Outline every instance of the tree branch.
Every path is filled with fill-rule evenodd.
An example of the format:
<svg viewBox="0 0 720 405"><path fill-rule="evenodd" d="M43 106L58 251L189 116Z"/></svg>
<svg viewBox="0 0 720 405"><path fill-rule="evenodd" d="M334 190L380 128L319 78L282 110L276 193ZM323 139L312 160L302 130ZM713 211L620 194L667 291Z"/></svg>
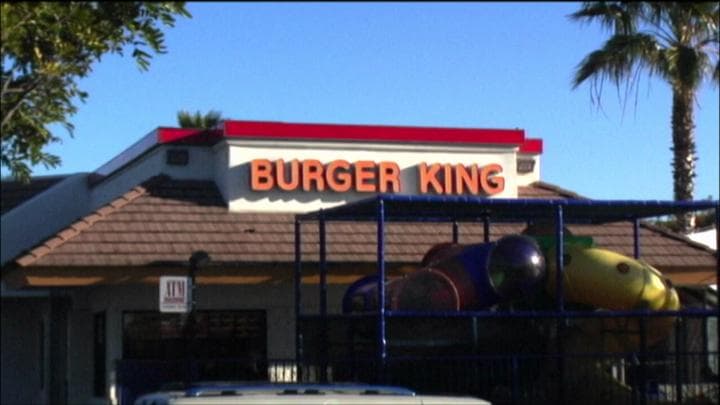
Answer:
<svg viewBox="0 0 720 405"><path fill-rule="evenodd" d="M2 128L4 131L15 113L22 104L28 95L38 87L42 82L42 77L37 77L35 81L24 91L18 91L23 94L21 94L18 99L12 103L12 107L7 111L8 104L9 103L5 102L3 107L5 107L2 112L2 122L0 128ZM4 99L4 93L3 96Z"/></svg>

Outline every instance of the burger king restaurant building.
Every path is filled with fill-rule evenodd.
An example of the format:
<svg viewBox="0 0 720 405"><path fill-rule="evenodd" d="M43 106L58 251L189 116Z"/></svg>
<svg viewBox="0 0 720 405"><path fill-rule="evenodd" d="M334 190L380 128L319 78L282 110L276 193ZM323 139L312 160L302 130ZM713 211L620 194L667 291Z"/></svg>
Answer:
<svg viewBox="0 0 720 405"><path fill-rule="evenodd" d="M225 120L216 130L157 128L94 172L33 179L29 186L3 180L2 249L2 404L120 402L119 381L132 379L135 362L171 362L186 355L186 315L160 312L173 306L172 297L186 297L187 284L174 284L166 277L194 275L196 329L194 355L199 359L244 359L229 370L215 363L202 370L204 379L227 379L229 375L276 380L293 380L294 368L286 366L296 357L293 272L295 257L295 215L362 199L380 193L410 195L470 195L488 198L583 199L577 194L540 180L542 140L528 137L521 130L309 124ZM376 237L374 224L340 222L327 225L328 297L329 313L340 313L339 301L350 283L376 270ZM669 277L677 285L714 285L717 260L714 251L682 237L643 223L639 230L643 241L641 257ZM416 265L431 245L449 240L453 232L451 224L388 224L388 271L391 276L403 273L403 267ZM303 223L302 257L306 264L301 285L304 306L312 310L318 308L318 223ZM592 236L597 245L633 256L632 222L600 225L569 225L574 234ZM522 231L525 224L490 223L490 240ZM485 238L483 225L460 225L460 241L480 242ZM137 371L135 378L151 378Z"/></svg>

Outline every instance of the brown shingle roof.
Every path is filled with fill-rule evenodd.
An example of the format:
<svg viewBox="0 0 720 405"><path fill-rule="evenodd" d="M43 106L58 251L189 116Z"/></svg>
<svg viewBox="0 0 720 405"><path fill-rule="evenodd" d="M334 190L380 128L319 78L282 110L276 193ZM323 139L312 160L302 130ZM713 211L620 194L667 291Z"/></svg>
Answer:
<svg viewBox="0 0 720 405"><path fill-rule="evenodd" d="M518 193L520 197L529 198L562 199L560 198L577 199L587 199L573 192L545 182L538 181L529 186L520 186Z"/></svg>
<svg viewBox="0 0 720 405"><path fill-rule="evenodd" d="M131 190L119 198L76 222L16 260L19 267L99 267L127 266L140 267L185 263L194 250L206 250L214 262L235 265L242 263L294 262L294 215L287 213L231 213L214 183L210 181L180 180L160 175ZM641 228L641 252L644 259L658 268L712 269L715 265L715 258L711 251L680 236L643 224ZM386 230L387 261L417 263L431 245L452 239L451 224L423 223L388 223ZM327 226L327 258L334 262L374 262L376 258L376 229L374 223L329 222ZM614 223L602 225L569 225L572 234L592 236L597 245L631 256L633 252L633 228L631 223ZM526 198L582 198L576 194L542 182L520 188L520 196ZM317 224L303 223L303 260L317 261L318 243ZM460 224L460 240L468 242L483 241L483 225ZM524 224L492 224L491 239L522 231Z"/></svg>
<svg viewBox="0 0 720 405"><path fill-rule="evenodd" d="M32 179L29 183L23 183L18 181L10 180L0 182L0 214L4 214L19 205L40 193L46 190L68 176L50 176Z"/></svg>

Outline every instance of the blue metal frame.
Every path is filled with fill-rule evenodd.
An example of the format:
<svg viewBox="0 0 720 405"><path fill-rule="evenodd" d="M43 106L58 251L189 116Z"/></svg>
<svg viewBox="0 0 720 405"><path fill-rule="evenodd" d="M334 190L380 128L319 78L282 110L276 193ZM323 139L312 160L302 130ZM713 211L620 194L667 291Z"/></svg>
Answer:
<svg viewBox="0 0 720 405"><path fill-rule="evenodd" d="M562 243L564 236L564 225L563 206L559 205L555 207L555 216L556 250L557 248L556 259L556 305L557 311L562 313L564 310L564 291L562 282L564 275L564 244Z"/></svg>
<svg viewBox="0 0 720 405"><path fill-rule="evenodd" d="M556 312L564 313L564 288L563 284L564 272L564 243L561 242L564 240L564 214L562 205L556 205L555 210L556 255L556 281ZM558 318L555 323L559 357L557 356L559 381L565 381L565 360L564 318ZM565 403L565 384L558 384L558 396L560 405Z"/></svg>
<svg viewBox="0 0 720 405"><path fill-rule="evenodd" d="M377 206L377 243L378 289L378 326L377 331L378 355L378 375L381 381L385 381L385 369L387 358L386 313L386 304L385 300L386 296L385 289L386 282L385 253L385 239L384 235L385 221L385 212L383 199L379 199Z"/></svg>
<svg viewBox="0 0 720 405"><path fill-rule="evenodd" d="M389 194L380 194L373 197L322 210L327 219L366 220L374 220L378 201L384 201L387 219L392 221L405 220L420 222L427 218L432 221L474 220L488 214L497 220L524 220L528 218L548 217L554 207L559 206L565 207L567 221L575 223L599 223L676 214L714 208L718 207L718 201L605 200L559 199L520 198L516 199L485 198L473 196L416 196ZM296 215L299 220L315 220L319 218L320 210L311 213Z"/></svg>
<svg viewBox="0 0 720 405"><path fill-rule="evenodd" d="M352 220L377 221L377 254L378 288L377 337L379 376L383 382L387 358L387 346L386 325L388 317L522 317L543 317L558 318L558 329L563 327L564 319L582 317L713 316L717 316L717 311L706 309L684 309L677 311L659 311L633 310L592 313L565 310L563 284L563 241L565 223L590 223L599 224L618 221L632 221L634 232L634 258L640 258L640 219L708 209L716 209L716 228L720 230L720 203L716 201L650 201L616 200L542 199L492 199L470 196L416 196L380 194L374 197L331 208L296 216L295 239L296 259L295 302L296 324L302 316L300 293L301 260L300 221L319 221L320 238L321 304L320 316L325 323L329 317L326 305L326 291L325 222L329 220ZM387 221L410 222L453 222L453 241L458 242L457 220L476 221L481 217L484 227L484 240L489 242L489 226L490 216L496 221L517 222L533 219L554 217L557 252L556 257L556 311L519 311L510 313L483 311L442 312L418 311L389 311L385 309L385 287L386 277L385 254L385 225ZM716 253L716 280L720 286L720 253ZM301 353L301 338L296 336L296 353ZM339 315L345 318L356 316L362 317L368 315ZM560 391L560 398L564 398L564 393ZM560 364L561 374L564 367Z"/></svg>
<svg viewBox="0 0 720 405"><path fill-rule="evenodd" d="M633 224L634 246L633 252L635 260L640 258L640 246L639 235L640 221L637 217L633 220Z"/></svg>
<svg viewBox="0 0 720 405"><path fill-rule="evenodd" d="M296 219L294 228L295 236L295 257L294 280L294 287L295 299L294 303L295 307L295 343L296 349L295 356L297 364L302 364L302 343L299 323L298 320L302 317L301 310L301 289L302 267L301 236L301 222ZM301 367L298 367L297 374L298 381L302 381L302 372Z"/></svg>

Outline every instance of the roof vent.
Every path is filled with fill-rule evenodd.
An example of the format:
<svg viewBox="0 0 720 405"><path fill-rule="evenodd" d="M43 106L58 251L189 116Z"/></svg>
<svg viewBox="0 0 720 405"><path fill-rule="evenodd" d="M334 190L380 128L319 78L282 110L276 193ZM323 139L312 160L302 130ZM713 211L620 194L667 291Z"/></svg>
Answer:
<svg viewBox="0 0 720 405"><path fill-rule="evenodd" d="M529 173L533 172L535 164L535 160L533 159L518 159L517 162L517 173L520 174Z"/></svg>
<svg viewBox="0 0 720 405"><path fill-rule="evenodd" d="M189 154L188 150L184 149L171 149L166 152L166 164L174 166L187 166L189 162Z"/></svg>

